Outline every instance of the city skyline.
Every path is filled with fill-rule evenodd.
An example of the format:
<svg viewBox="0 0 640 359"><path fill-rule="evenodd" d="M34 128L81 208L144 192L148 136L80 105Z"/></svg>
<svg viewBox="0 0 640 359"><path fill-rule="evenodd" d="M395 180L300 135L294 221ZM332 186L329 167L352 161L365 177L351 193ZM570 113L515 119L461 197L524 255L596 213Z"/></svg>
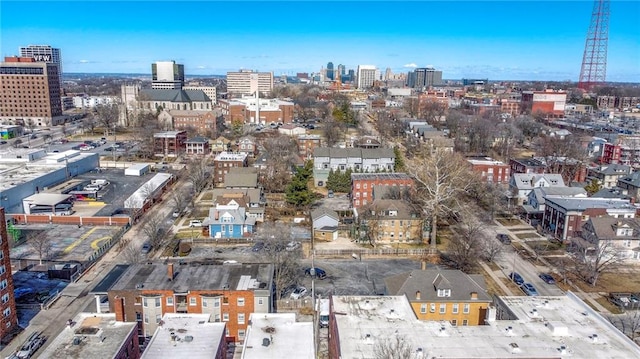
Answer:
<svg viewBox="0 0 640 359"><path fill-rule="evenodd" d="M301 72L317 72L330 61L354 69L363 64L375 65L383 72L388 66L395 74L430 65L443 72L443 79L454 79L479 77L500 80L578 80L587 31L594 1L537 2L519 1L437 1L381 2L375 1L285 2L207 1L185 2L164 1L98 2L64 2L2 1L1 27L2 57L17 55L19 46L46 45L61 49L63 73L151 73L151 64L157 61L174 61L184 65L186 75L223 75L227 72L248 69L291 75ZM637 25L640 1L611 1L607 75L607 82L640 82L640 29ZM24 16L24 4L30 4L30 16ZM171 21L163 17L176 15ZM250 9L258 15L250 16Z"/></svg>

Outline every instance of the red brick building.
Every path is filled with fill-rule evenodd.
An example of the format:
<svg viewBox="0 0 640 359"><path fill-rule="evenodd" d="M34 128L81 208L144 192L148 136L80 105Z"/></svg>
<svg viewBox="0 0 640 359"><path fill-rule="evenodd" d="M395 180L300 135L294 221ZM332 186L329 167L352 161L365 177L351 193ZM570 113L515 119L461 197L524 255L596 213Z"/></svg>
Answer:
<svg viewBox="0 0 640 359"><path fill-rule="evenodd" d="M294 103L275 99L241 98L243 99L234 99L227 102L220 101L225 117L225 122L229 124L235 122L239 122L251 124L292 123L294 118Z"/></svg>
<svg viewBox="0 0 640 359"><path fill-rule="evenodd" d="M248 156L246 153L234 152L229 152L223 151L217 155L214 159L214 185L220 185L224 184L226 175L231 168L238 167L248 167Z"/></svg>
<svg viewBox="0 0 640 359"><path fill-rule="evenodd" d="M545 173L546 169L546 165L541 161L537 159L533 158L529 158L513 159L513 158L509 160L510 173L521 173L525 174L534 173L541 174Z"/></svg>
<svg viewBox="0 0 640 359"><path fill-rule="evenodd" d="M489 157L471 157L466 159L474 172L479 173L483 181L489 183L505 184L509 183L510 177L510 170L509 165L505 164L504 162L495 160Z"/></svg>
<svg viewBox="0 0 640 359"><path fill-rule="evenodd" d="M566 101L567 96L566 92L549 90L545 91L524 91L522 94L522 98L521 102L524 112L528 112L534 115L537 114L543 115L550 118L559 118L564 117Z"/></svg>
<svg viewBox="0 0 640 359"><path fill-rule="evenodd" d="M180 153L184 153L186 147L187 135L187 131L165 131L165 132L154 133L154 156L177 157Z"/></svg>
<svg viewBox="0 0 640 359"><path fill-rule="evenodd" d="M7 221L5 217L5 209L0 207L0 292L0 308L2 315L0 322L0 338L3 338L14 331L19 328L18 323L15 299L14 294L14 288L9 251L9 240L7 232Z"/></svg>
<svg viewBox="0 0 640 359"><path fill-rule="evenodd" d="M297 139L298 148L300 156L306 159L311 159L313 156L313 152L315 148L321 147L321 139L320 135L299 135Z"/></svg>
<svg viewBox="0 0 640 359"><path fill-rule="evenodd" d="M374 198L374 186L395 187L400 191L404 189L408 189L413 187L414 183L413 179L408 175L404 173L352 173L351 176L352 183L351 190L352 208L361 208L373 202Z"/></svg>
<svg viewBox="0 0 640 359"><path fill-rule="evenodd" d="M226 337L228 342L243 342L251 313L268 313L274 310L272 299L273 268L272 264L204 265L200 263L183 265L154 263L131 265L111 287L108 293L110 310L116 314L116 320L126 322L138 322L142 338L147 338L153 334L165 313L209 314L209 322L226 322Z"/></svg>
<svg viewBox="0 0 640 359"><path fill-rule="evenodd" d="M169 112L172 118L174 130L186 130L189 128L193 128L200 134L208 134L216 132L216 117L214 111L200 111L178 110L171 110Z"/></svg>

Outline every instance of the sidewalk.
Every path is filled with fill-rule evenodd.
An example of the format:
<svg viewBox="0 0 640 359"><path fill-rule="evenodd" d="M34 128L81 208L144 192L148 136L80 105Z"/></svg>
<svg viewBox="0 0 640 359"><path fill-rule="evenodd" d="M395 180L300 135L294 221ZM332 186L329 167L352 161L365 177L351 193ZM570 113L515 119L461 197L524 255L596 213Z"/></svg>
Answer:
<svg viewBox="0 0 640 359"><path fill-rule="evenodd" d="M481 266L489 275L496 284L504 291L505 295L510 296L514 296L513 292L509 289L490 267L483 261L479 261L479 262Z"/></svg>

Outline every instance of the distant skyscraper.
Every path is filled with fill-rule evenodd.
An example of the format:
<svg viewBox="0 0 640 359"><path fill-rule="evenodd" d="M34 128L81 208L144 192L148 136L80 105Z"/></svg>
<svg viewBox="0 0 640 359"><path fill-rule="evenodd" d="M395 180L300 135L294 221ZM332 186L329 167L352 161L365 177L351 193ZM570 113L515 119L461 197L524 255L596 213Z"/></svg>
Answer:
<svg viewBox="0 0 640 359"><path fill-rule="evenodd" d="M48 45L31 45L19 48L20 57L28 57L32 58L37 62L43 62L52 63L56 64L58 74L60 78L60 88L62 88L62 62L61 58L60 49L52 47Z"/></svg>
<svg viewBox="0 0 640 359"><path fill-rule="evenodd" d="M376 78L376 74L378 71L375 65L359 65L357 71L357 88L360 89L368 88L372 87Z"/></svg>
<svg viewBox="0 0 640 359"><path fill-rule="evenodd" d="M160 61L152 64L152 89L181 89L184 83L185 76L184 75L184 65L175 63L175 61Z"/></svg>
<svg viewBox="0 0 640 359"><path fill-rule="evenodd" d="M337 68L338 73L342 76L345 76L346 74L346 68L343 64L339 64Z"/></svg>
<svg viewBox="0 0 640 359"><path fill-rule="evenodd" d="M437 71L431 67L424 68L416 68L413 72L409 74L408 86L419 89L426 88L433 86L442 84L442 71Z"/></svg>
<svg viewBox="0 0 640 359"><path fill-rule="evenodd" d="M389 81L390 80L392 76L392 72L391 68L387 68L385 72L385 76L384 79L385 81Z"/></svg>
<svg viewBox="0 0 640 359"><path fill-rule="evenodd" d="M334 66L332 62L328 62L326 70L326 75L328 80L333 80L335 79L334 72Z"/></svg>

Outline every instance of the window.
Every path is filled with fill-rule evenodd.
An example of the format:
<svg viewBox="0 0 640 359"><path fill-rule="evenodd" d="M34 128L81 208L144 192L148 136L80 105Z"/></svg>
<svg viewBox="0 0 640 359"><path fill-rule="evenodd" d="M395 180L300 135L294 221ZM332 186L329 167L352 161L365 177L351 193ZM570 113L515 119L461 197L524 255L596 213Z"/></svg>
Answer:
<svg viewBox="0 0 640 359"><path fill-rule="evenodd" d="M191 306L195 306L197 302L196 298L195 297L191 297L190 299L189 297L189 305Z"/></svg>
<svg viewBox="0 0 640 359"><path fill-rule="evenodd" d="M244 338L245 336L245 330L241 329L239 329L238 332L238 337L240 338Z"/></svg>
<svg viewBox="0 0 640 359"><path fill-rule="evenodd" d="M470 309L470 305L467 303L465 303L463 309L463 313L468 314Z"/></svg>
<svg viewBox="0 0 640 359"><path fill-rule="evenodd" d="M214 318L214 322L220 322L220 316L219 314L215 314Z"/></svg>
<svg viewBox="0 0 640 359"><path fill-rule="evenodd" d="M155 321L156 325L158 323L160 323L162 315L160 314L156 314Z"/></svg>
<svg viewBox="0 0 640 359"><path fill-rule="evenodd" d="M148 302L147 298L143 298L143 307L148 307Z"/></svg>
<svg viewBox="0 0 640 359"><path fill-rule="evenodd" d="M446 313L446 304L442 303L444 304L440 304L439 311L440 314L442 314Z"/></svg>
<svg viewBox="0 0 640 359"><path fill-rule="evenodd" d="M147 323L148 325L149 321L148 314L144 314L144 323Z"/></svg>
<svg viewBox="0 0 640 359"><path fill-rule="evenodd" d="M440 297L450 297L451 295L451 289L438 289L437 292L437 296Z"/></svg>
<svg viewBox="0 0 640 359"><path fill-rule="evenodd" d="M456 325L457 327L457 320L453 319L455 320L451 320L451 325L455 327Z"/></svg>
<svg viewBox="0 0 640 359"><path fill-rule="evenodd" d="M356 189L360 189L360 183L357 183L356 185Z"/></svg>
<svg viewBox="0 0 640 359"><path fill-rule="evenodd" d="M430 311L431 313L435 313L436 309L436 305L435 303L431 303L430 306Z"/></svg>
<svg viewBox="0 0 640 359"><path fill-rule="evenodd" d="M367 183L364 183L363 186L364 189L367 189Z"/></svg>
<svg viewBox="0 0 640 359"><path fill-rule="evenodd" d="M427 311L427 304L421 304L420 313L425 314Z"/></svg>
<svg viewBox="0 0 640 359"><path fill-rule="evenodd" d="M2 302L3 304L8 302L9 300L9 294L7 293L3 295L2 298Z"/></svg>
<svg viewBox="0 0 640 359"><path fill-rule="evenodd" d="M227 313L223 313L223 321L228 322L229 320L229 314Z"/></svg>
<svg viewBox="0 0 640 359"><path fill-rule="evenodd" d="M202 300L202 306L203 308L208 307L208 300L204 298Z"/></svg>
<svg viewBox="0 0 640 359"><path fill-rule="evenodd" d="M174 298L170 296L166 298L166 305L169 306L173 306L174 302L173 300Z"/></svg>
<svg viewBox="0 0 640 359"><path fill-rule="evenodd" d="M258 298L258 305L263 305L263 298Z"/></svg>
<svg viewBox="0 0 640 359"><path fill-rule="evenodd" d="M239 297L237 300L237 306L243 306L245 305L245 301L243 297Z"/></svg>
<svg viewBox="0 0 640 359"><path fill-rule="evenodd" d="M221 224L221 232L225 232L226 230L224 223L222 226Z"/></svg>
<svg viewBox="0 0 640 359"><path fill-rule="evenodd" d="M238 316L238 324L244 324L245 322L245 314L243 313L239 313Z"/></svg>
<svg viewBox="0 0 640 359"><path fill-rule="evenodd" d="M464 319L462 323L462 326L467 326L468 324L468 320L466 319Z"/></svg>
<svg viewBox="0 0 640 359"><path fill-rule="evenodd" d="M454 303L452 308L452 312L453 314L457 314L459 311L459 305L458 303Z"/></svg>
<svg viewBox="0 0 640 359"><path fill-rule="evenodd" d="M157 308L161 307L161 298L155 298L155 307Z"/></svg>

